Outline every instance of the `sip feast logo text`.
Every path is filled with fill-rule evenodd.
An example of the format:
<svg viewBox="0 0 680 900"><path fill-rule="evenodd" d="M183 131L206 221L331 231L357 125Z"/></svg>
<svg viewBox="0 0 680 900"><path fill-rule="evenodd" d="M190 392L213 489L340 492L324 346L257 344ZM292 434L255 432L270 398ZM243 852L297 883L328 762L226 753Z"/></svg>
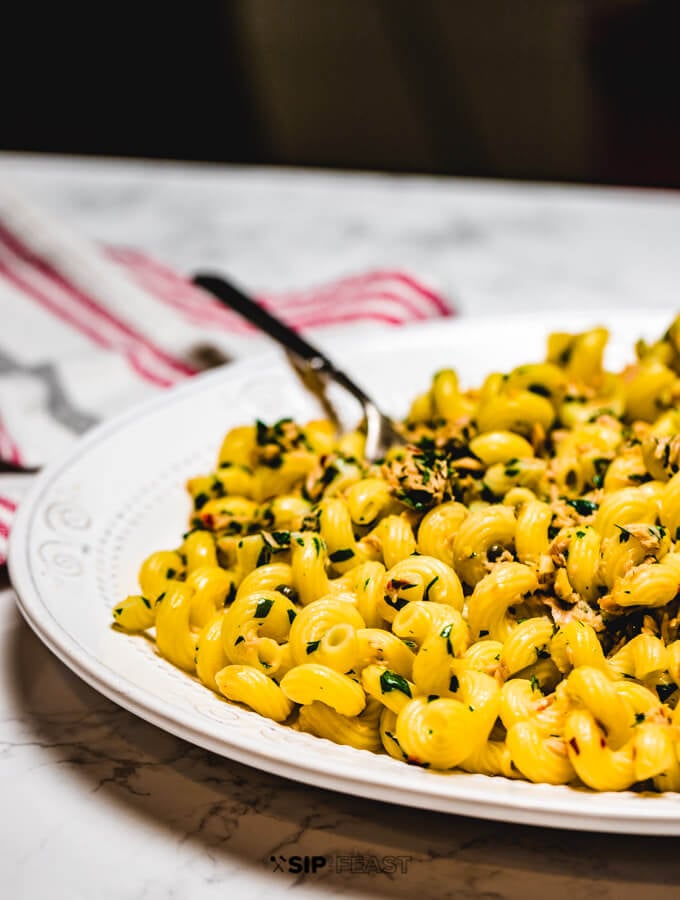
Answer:
<svg viewBox="0 0 680 900"><path fill-rule="evenodd" d="M336 855L312 855L270 856L269 860L272 866L272 871L293 874L308 874L312 875L330 871L347 874L404 874L408 871L408 867L411 857L390 855L382 856L358 854L346 855L338 854Z"/></svg>

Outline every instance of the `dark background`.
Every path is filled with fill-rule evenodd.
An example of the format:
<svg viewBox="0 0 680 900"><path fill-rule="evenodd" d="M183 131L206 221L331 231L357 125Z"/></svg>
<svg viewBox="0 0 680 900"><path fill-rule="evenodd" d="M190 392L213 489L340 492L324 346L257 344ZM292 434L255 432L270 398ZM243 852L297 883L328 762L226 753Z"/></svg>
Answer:
<svg viewBox="0 0 680 900"><path fill-rule="evenodd" d="M177 6L147 2L78 6L5 2L0 10L2 102L0 121L0 149L344 168L680 187L680 2L676 0L210 0Z"/></svg>

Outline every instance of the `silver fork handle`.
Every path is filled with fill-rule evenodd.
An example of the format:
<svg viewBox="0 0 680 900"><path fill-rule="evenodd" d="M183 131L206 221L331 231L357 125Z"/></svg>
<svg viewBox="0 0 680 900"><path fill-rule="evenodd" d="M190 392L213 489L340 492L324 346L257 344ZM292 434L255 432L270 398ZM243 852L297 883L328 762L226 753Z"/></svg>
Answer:
<svg viewBox="0 0 680 900"><path fill-rule="evenodd" d="M357 399L364 409L369 404L375 406L366 393L345 373L337 368L323 353L286 325L268 312L229 281L219 276L208 274L198 274L192 278L193 283L210 293L269 335L305 362L315 373L326 376L338 383Z"/></svg>

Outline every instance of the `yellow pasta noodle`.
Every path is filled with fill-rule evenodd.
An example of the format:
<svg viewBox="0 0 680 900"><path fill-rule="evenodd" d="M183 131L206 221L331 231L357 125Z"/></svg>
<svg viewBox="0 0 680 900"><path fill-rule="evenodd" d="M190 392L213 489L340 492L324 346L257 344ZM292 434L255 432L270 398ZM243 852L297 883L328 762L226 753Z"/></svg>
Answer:
<svg viewBox="0 0 680 900"><path fill-rule="evenodd" d="M281 682L281 687L286 696L293 701L304 705L319 701L331 707L337 712L346 716L357 716L366 706L366 696L364 690L355 680L324 665L312 663L303 663L288 671Z"/></svg>
<svg viewBox="0 0 680 900"><path fill-rule="evenodd" d="M222 669L227 666L229 661L225 652L222 640L222 629L225 612L221 611L214 614L213 618L207 622L199 634L197 640L196 663L196 672L201 681L213 690L220 691L214 676Z"/></svg>
<svg viewBox="0 0 680 900"><path fill-rule="evenodd" d="M148 629L155 623L155 607L147 598L141 595L130 595L114 607L113 614L115 622L127 631L134 632L140 632Z"/></svg>
<svg viewBox="0 0 680 900"><path fill-rule="evenodd" d="M530 781L551 784L566 784L575 778L574 769L570 761L564 740L558 737L546 737L533 722L528 720L518 722L509 729L507 737L507 746L514 766Z"/></svg>
<svg viewBox="0 0 680 900"><path fill-rule="evenodd" d="M378 462L364 458L365 428L338 435L330 420L258 422L230 429L218 450L215 468L187 480L188 524L176 547L149 553L139 566L138 585L112 609L120 635L154 641L159 655L223 698L299 731L413 765L598 790L680 791L680 316L657 341L636 345L637 359L619 373L605 369L606 328L550 335L546 354L468 388L452 368L444 368L422 387L405 420L396 426L402 436Z"/></svg>
<svg viewBox="0 0 680 900"><path fill-rule="evenodd" d="M218 690L231 700L245 704L261 715L276 721L283 721L292 713L293 705L279 686L270 678L258 670L246 665L229 665L222 669L216 674L215 678Z"/></svg>
<svg viewBox="0 0 680 900"><path fill-rule="evenodd" d="M180 668L193 672L196 664L196 652L197 634L190 626L191 603L193 591L186 585L180 583L167 590L161 601L157 603L156 623L156 644L161 655Z"/></svg>
<svg viewBox="0 0 680 900"><path fill-rule="evenodd" d="M413 556L400 561L386 572L383 589L383 602L381 606L381 612L388 621L392 621L398 611L402 609L407 603L417 601L429 601L449 605L460 611L463 607L464 601L462 586L458 577L452 569L434 557L420 556Z"/></svg>
<svg viewBox="0 0 680 900"><path fill-rule="evenodd" d="M344 716L322 702L314 702L301 708L298 723L302 730L333 741L337 743L352 746L358 749L379 752L382 748L380 733L380 719L383 706L377 701L369 698L365 709L357 717Z"/></svg>

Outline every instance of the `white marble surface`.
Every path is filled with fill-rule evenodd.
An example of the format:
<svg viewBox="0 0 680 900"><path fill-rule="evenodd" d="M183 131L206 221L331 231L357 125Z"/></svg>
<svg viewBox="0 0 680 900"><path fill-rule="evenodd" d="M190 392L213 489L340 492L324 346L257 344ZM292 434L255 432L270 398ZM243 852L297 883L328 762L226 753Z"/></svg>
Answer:
<svg viewBox="0 0 680 900"><path fill-rule="evenodd" d="M201 266L220 266L251 288L291 289L371 267L398 265L434 280L468 314L495 312L499 307L521 310L609 305L634 307L640 304L672 307L677 304L680 263L676 242L680 233L680 197L677 193L570 188L517 183L277 170L182 166L152 162L107 162L0 155L0 177L93 238L146 250L187 273Z"/></svg>
<svg viewBox="0 0 680 900"><path fill-rule="evenodd" d="M680 894L680 863L675 840L549 831L452 817L384 805L300 786L227 761L175 739L112 705L78 680L43 647L24 624L0 575L0 878L4 896L15 898L147 898L278 897L293 889L303 896L462 898L623 898L672 898ZM0 156L0 173L30 197L96 239L139 247L186 271L209 264L222 267L253 288L293 287L371 266L402 265L439 283L466 313L588 305L645 305L675 307L679 280L680 195L421 179L208 168ZM369 864L373 855L409 857L405 874L351 874L334 871L342 855ZM270 857L295 855L334 856L323 870L305 875L276 871Z"/></svg>

